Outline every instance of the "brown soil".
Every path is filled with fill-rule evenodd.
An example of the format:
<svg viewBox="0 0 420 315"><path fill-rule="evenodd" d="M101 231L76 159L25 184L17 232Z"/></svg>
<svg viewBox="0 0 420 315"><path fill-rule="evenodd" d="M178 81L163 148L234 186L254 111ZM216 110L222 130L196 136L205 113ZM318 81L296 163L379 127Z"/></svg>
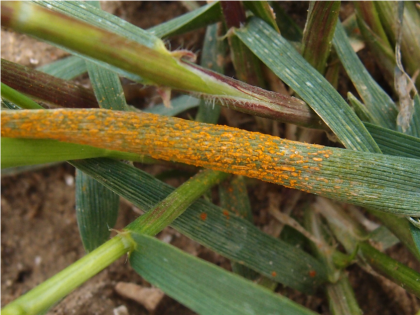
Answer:
<svg viewBox="0 0 420 315"><path fill-rule="evenodd" d="M71 264L85 254L78 232L75 214L74 187L74 170L69 164L63 164L36 171L3 178L1 185L2 189L1 204L2 210L1 273L2 307ZM124 257L116 262L69 295L51 310L47 314L113 314L113 310L122 305L126 307L129 314L151 314L142 305L118 295L115 291L116 284L121 281L151 286L132 270ZM420 302L412 295L385 280L379 280L368 274L356 266L351 266L349 270L350 280L364 314L411 315L420 309ZM106 3L104 9L116 14L143 28L147 28L187 12L180 2L145 2L139 3L118 1ZM21 64L36 67L62 57L65 53L46 44L41 43L25 36L2 30L2 57ZM275 233L277 226L268 213L269 207L283 205L290 196L290 191L279 186L260 182L250 181L249 190L255 223L269 234ZM158 237L194 255L217 264L229 270L230 266L229 261L168 227ZM321 314L329 314L327 301L321 291L315 296L307 296L286 288L278 288L278 292ZM203 34L202 30L175 38L171 43L173 49L180 47L195 50L199 49ZM171 298L165 297L154 312L156 314L195 314ZM119 219L115 228L122 228L138 216L135 207L121 199ZM391 256L419 271L420 265L403 246L399 245L388 251ZM250 124L249 116L238 113L225 113L223 119L231 124L248 129L256 129L255 124ZM293 11L301 24L305 21L306 4L285 4L286 10ZM147 167L140 167L154 175L169 168L162 166ZM172 179L167 182L175 186L180 184L180 180ZM352 8L346 4L344 15Z"/></svg>

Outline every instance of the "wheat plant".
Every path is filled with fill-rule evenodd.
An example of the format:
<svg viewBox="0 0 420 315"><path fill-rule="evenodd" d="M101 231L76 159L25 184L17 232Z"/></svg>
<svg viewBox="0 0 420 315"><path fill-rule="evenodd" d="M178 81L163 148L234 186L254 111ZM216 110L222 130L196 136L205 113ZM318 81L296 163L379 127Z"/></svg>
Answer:
<svg viewBox="0 0 420 315"><path fill-rule="evenodd" d="M305 27L302 31L273 1L213 2L148 30L141 29L101 10L99 2L78 2L34 1L30 2L1 2L2 26L32 36L68 51L72 56L35 70L2 59L2 111L1 116L2 168L66 161L76 168L76 211L81 238L87 254L70 266L4 307L3 314L36 314L45 312L69 293L126 253L134 270L146 280L199 314L314 314L310 310L275 292L278 283L310 295L320 291L328 297L330 312L334 314L362 314L345 270L356 263L372 274L384 276L420 298L420 274L386 255L383 250L401 241L419 260L420 235L420 100L418 95L420 58L420 14L416 3L355 2L356 12L345 21L339 21L340 2L311 2ZM311 247L299 248L283 237L271 237L253 225L245 178L261 180L318 196L307 199L300 217L273 209L270 215L300 232ZM188 237L232 261L232 273L157 240L153 237L169 225ZM299 136L293 140L217 124L222 106L256 117L257 124L270 133L273 121L297 127ZM149 163L181 163L203 168L176 190L126 161ZM142 111L126 103L120 77L157 88L164 104ZM195 61L195 54L187 50L169 50L163 40L202 27L207 28L199 65ZM354 41L362 42L371 51L389 84L391 96L372 78L353 49ZM146 212L110 239L110 230L117 221L119 195ZM346 210L345 204L355 205L374 215L381 224L377 230L369 231ZM359 95L348 94L348 102L337 91L340 66L354 85ZM200 197L215 185L219 185L221 207ZM89 74L92 89L83 88L70 80L85 72ZM223 75L228 47L237 80ZM172 117L198 106L196 119L188 120ZM327 146L318 142L323 132L336 141ZM172 89L183 95L171 99Z"/></svg>

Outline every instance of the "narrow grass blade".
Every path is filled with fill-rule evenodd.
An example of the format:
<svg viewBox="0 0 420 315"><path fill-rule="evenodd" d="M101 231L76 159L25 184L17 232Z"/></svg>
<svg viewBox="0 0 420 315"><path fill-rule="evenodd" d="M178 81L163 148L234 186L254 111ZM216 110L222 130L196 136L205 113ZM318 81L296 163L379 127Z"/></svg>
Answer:
<svg viewBox="0 0 420 315"><path fill-rule="evenodd" d="M357 243L359 240L367 238L367 234L362 226L345 212L341 205L335 204L329 200L324 198L317 198L315 203L313 205L317 212L321 213L326 220L332 233L339 242L344 247L348 254L354 253L357 249Z"/></svg>
<svg viewBox="0 0 420 315"><path fill-rule="evenodd" d="M371 115L374 124L394 130L396 129L396 119L398 112L396 107L393 101L379 85L375 82L357 56L350 44L341 23L337 23L337 24L333 42L334 47L346 71L356 88L363 101Z"/></svg>
<svg viewBox="0 0 420 315"><path fill-rule="evenodd" d="M239 315L248 314L314 314L313 312L295 303L284 297L275 294L253 283L226 271L216 266L187 254L154 238L139 234L132 235L138 247L130 256L131 266L147 281L160 288L167 294L201 315L226 314L235 314Z"/></svg>
<svg viewBox="0 0 420 315"><path fill-rule="evenodd" d="M382 253L366 242L362 242L359 246L360 246L360 250L366 261L374 270L380 273L394 282L401 286L409 292L420 298L420 274L416 271L412 269Z"/></svg>
<svg viewBox="0 0 420 315"><path fill-rule="evenodd" d="M367 210L378 218L396 237L402 241L402 242L420 262L420 253L417 249L415 241L410 231L410 224L408 219L403 217L389 213L382 213L369 208Z"/></svg>
<svg viewBox="0 0 420 315"><path fill-rule="evenodd" d="M89 253L104 243L109 237L111 228L113 228L117 220L119 204L119 196L111 191L91 177L78 170L76 172L76 214L79 230L85 250Z"/></svg>
<svg viewBox="0 0 420 315"><path fill-rule="evenodd" d="M83 59L76 56L70 56L65 58L64 58L46 65L37 68L36 70L65 80L70 80L75 78L81 75L87 71L85 62Z"/></svg>
<svg viewBox="0 0 420 315"><path fill-rule="evenodd" d="M148 32L160 38L173 36L188 32L220 21L222 16L221 17L220 2L214 2L208 4L188 13L164 23L158 25L149 29L148 28Z"/></svg>
<svg viewBox="0 0 420 315"><path fill-rule="evenodd" d="M3 83L1 83L1 95L2 99L5 99L15 104L19 104L20 107L24 109L45 109L31 99L20 93Z"/></svg>
<svg viewBox="0 0 420 315"><path fill-rule="evenodd" d="M368 46L370 51L374 57L375 61L383 74L383 77L392 89L394 86L394 72L396 64L395 59L395 55L392 47L389 42L378 16L374 2L368 1L356 1L357 13L357 23L365 41Z"/></svg>
<svg viewBox="0 0 420 315"><path fill-rule="evenodd" d="M420 274L408 267L398 262L377 250L367 242L363 241L367 238L366 232L360 227L358 227L349 215L326 199L319 198L315 205L318 211L322 212L335 236L345 248L349 255L359 249L364 261L371 265L375 269L399 285L418 296L420 292ZM350 230L346 229L346 226L351 226ZM406 228L406 233L410 232Z"/></svg>
<svg viewBox="0 0 420 315"><path fill-rule="evenodd" d="M93 91L71 82L54 77L45 73L40 72L3 59L1 59L1 81L19 92L49 103L64 107L82 108L85 107L99 107Z"/></svg>
<svg viewBox="0 0 420 315"><path fill-rule="evenodd" d="M329 309L333 315L359 315L363 314L363 313L358 304L355 295L348 278L345 274L343 277L333 284L328 284L326 288L328 298L329 302Z"/></svg>
<svg viewBox="0 0 420 315"><path fill-rule="evenodd" d="M248 221L252 224L253 220L251 206L249 198L247 193L247 189L245 183L245 178L242 176L233 176L230 180L226 181L221 185L219 186L219 190L221 207Z"/></svg>
<svg viewBox="0 0 420 315"><path fill-rule="evenodd" d="M280 78L300 95L317 113L332 130L346 147L353 150L379 152L380 150L359 119L344 100L332 86L314 69L299 55L295 53L294 49L287 41L261 20L252 17L247 27L235 31L239 38Z"/></svg>
<svg viewBox="0 0 420 315"><path fill-rule="evenodd" d="M324 74L331 48L331 42L334 35L334 32L337 21L341 3L340 1L330 1L326 2L318 1L311 1L309 7L308 17L307 19L302 41L303 45L302 54L303 58L311 64L319 73Z"/></svg>
<svg viewBox="0 0 420 315"><path fill-rule="evenodd" d="M279 282L304 292L313 292L314 288L326 279L325 270L318 260L299 249L265 234L245 220L233 214L226 216L222 209L204 200L199 199L194 203L178 218L173 222L172 226L183 234L233 261L240 262L258 272ZM162 200L175 189L168 185L139 170L120 162L104 159L94 159L71 162L74 166L88 174L144 211L148 211L153 205Z"/></svg>
<svg viewBox="0 0 420 315"><path fill-rule="evenodd" d="M106 241L110 234L110 229L115 225L118 214L119 206L119 196L108 189L81 171L76 171L76 210L79 229L84 246L88 253ZM117 75L86 60L86 64L93 88L100 107L109 109L122 110L127 109L123 90Z"/></svg>
<svg viewBox="0 0 420 315"><path fill-rule="evenodd" d="M240 176L235 176L230 179L219 185L220 204L222 208L248 221L253 225L253 220L251 206L246 187L244 177ZM232 262L232 268L233 272L238 274L248 279L253 280L256 278L257 274L253 270L248 268L245 266L235 262Z"/></svg>
<svg viewBox="0 0 420 315"><path fill-rule="evenodd" d="M223 26L219 23L208 26L206 32L200 62L201 66L222 74L224 73L224 63L226 47L224 40L220 38L221 28ZM217 123L221 110L220 104L208 104L203 100L201 100L196 117L195 116L196 121L211 123Z"/></svg>
<svg viewBox="0 0 420 315"><path fill-rule="evenodd" d="M272 9L267 1L244 1L243 3L247 9L248 9L257 17L263 20L268 24L276 31L280 34L280 30L276 22L274 13Z"/></svg>
<svg viewBox="0 0 420 315"><path fill-rule="evenodd" d="M130 153L103 149L86 145L82 145L62 142L54 140L38 139L17 139L1 137L1 167L3 168L23 166L66 161L66 160L81 159L100 157L106 157L114 159L119 159L133 161L143 163L151 163L156 161L146 156Z"/></svg>
<svg viewBox="0 0 420 315"><path fill-rule="evenodd" d="M379 39L383 41L386 46L391 47L391 43L389 41L383 26L380 19L376 6L374 2L366 1L357 1L354 3L356 10L356 16L359 22L361 19L371 29L373 33L377 35Z"/></svg>
<svg viewBox="0 0 420 315"><path fill-rule="evenodd" d="M330 283L326 285L326 292L329 302L329 308L332 314L336 315L361 314L361 311L355 298L353 290L350 285L347 274L338 270L334 264L333 258L335 250L330 246L332 237L327 231L328 231L321 220L320 214L313 210L314 209L307 208L304 214L305 225L308 230L318 241L318 244L311 242L311 246L312 250L324 263L327 266Z"/></svg>
<svg viewBox="0 0 420 315"><path fill-rule="evenodd" d="M225 173L209 170L205 170L200 172L183 184L161 202L155 207L128 225L125 229L134 232L153 236L160 232L166 227L170 225L177 218L196 200L200 197L213 186L226 179L229 175Z"/></svg>
<svg viewBox="0 0 420 315"><path fill-rule="evenodd" d="M114 110L120 110L122 111L127 109L127 105L125 99L124 92L118 76L118 75L110 71L88 61L86 61L86 64L92 86L99 105L102 109L103 108Z"/></svg>
<svg viewBox="0 0 420 315"><path fill-rule="evenodd" d="M52 306L68 294L116 260L128 252L134 249L133 241L124 235L120 234L105 244L90 253L30 291L8 304L1 310L3 315L13 315L17 314L34 315L44 311ZM82 270L87 272L80 272Z"/></svg>
<svg viewBox="0 0 420 315"><path fill-rule="evenodd" d="M348 92L347 96L350 103L360 119L364 122L366 122L373 123L375 119L363 103L358 100L351 92Z"/></svg>
<svg viewBox="0 0 420 315"><path fill-rule="evenodd" d="M370 133L372 135L384 154L420 159L420 139L418 138L407 135L400 132L394 131L368 123L364 123L366 127Z"/></svg>
<svg viewBox="0 0 420 315"><path fill-rule="evenodd" d="M335 232L336 237L343 245L349 254L354 253L357 246L356 241L367 239L368 236L364 230L364 229L359 226L341 210L335 206L331 207L332 203L325 199L318 198L318 203L314 206L318 206L318 210L322 212L331 226L331 230ZM420 254L417 250L409 230L409 224L407 219L402 217L396 216L391 213L381 213L370 208L367 208L368 211L373 214L401 240L413 254L415 257L419 258ZM343 229L349 232L347 233L342 233Z"/></svg>
<svg viewBox="0 0 420 315"><path fill-rule="evenodd" d="M76 215L80 233L85 250L89 252L100 246L109 238L110 232L110 228L113 228L117 220L119 208L119 196L105 187L94 179L80 171L76 171ZM118 75L91 62L85 61L92 87L99 105L101 108L124 111L127 107L123 89L119 79ZM88 3L99 9L100 9L100 2L93 1Z"/></svg>
<svg viewBox="0 0 420 315"><path fill-rule="evenodd" d="M1 171L1 178L11 176L15 176L23 173L35 171L59 165L61 163L59 162L52 162L54 163L49 163L36 165L26 166L17 167L3 168Z"/></svg>
<svg viewBox="0 0 420 315"><path fill-rule="evenodd" d="M1 100L1 108L2 110L5 109L17 110L21 109L20 107L13 103L3 98Z"/></svg>
<svg viewBox="0 0 420 315"><path fill-rule="evenodd" d="M91 83L97 100L100 107L102 108L114 110L120 110L122 111L127 109L127 104L125 98L123 89L120 81L118 75L93 63L86 61L86 65ZM100 2L96 1L90 1L89 3L100 10Z"/></svg>
<svg viewBox="0 0 420 315"><path fill-rule="evenodd" d="M171 108L165 107L164 104L159 104L153 107L144 109L144 112L150 113L167 116L175 116L189 109L199 106L200 100L194 97L186 95L182 95L171 100Z"/></svg>
<svg viewBox="0 0 420 315"><path fill-rule="evenodd" d="M418 252L420 253L420 228L411 224L410 225L410 232Z"/></svg>
<svg viewBox="0 0 420 315"><path fill-rule="evenodd" d="M26 138L44 138L102 147L110 150L123 151L140 154L147 154L154 158L185 163L230 173L252 177L331 198L384 211L415 216L419 214L417 207L420 201L420 160L312 145L282 139L267 135L259 134L224 126L206 124L145 113L121 112L98 109L82 110L60 110L27 111L2 111L1 130L3 137Z"/></svg>
<svg viewBox="0 0 420 315"><path fill-rule="evenodd" d="M420 98L419 94L416 94L413 98L413 114L410 122L410 126L406 133L417 138L420 138Z"/></svg>

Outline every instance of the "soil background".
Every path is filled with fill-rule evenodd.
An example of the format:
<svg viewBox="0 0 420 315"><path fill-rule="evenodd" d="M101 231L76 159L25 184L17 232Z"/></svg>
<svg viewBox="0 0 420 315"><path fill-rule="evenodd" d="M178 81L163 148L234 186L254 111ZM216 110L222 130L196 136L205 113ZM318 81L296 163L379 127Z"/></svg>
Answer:
<svg viewBox="0 0 420 315"><path fill-rule="evenodd" d="M79 259L85 254L78 232L75 211L74 167L62 163L57 165L35 171L2 177L1 214L1 275L2 307ZM118 282L134 283L146 287L151 286L132 270L124 257L119 260L77 289L50 310L47 314L171 314L195 314L166 295L154 311L150 312L142 305L116 293L115 287ZM386 280L380 280L366 273L355 265L348 269L352 285L364 314L405 315L415 314L420 308L420 301L404 290ZM138 26L146 29L187 12L187 8L180 2L128 2L116 1L103 3L103 9L115 14ZM51 46L27 37L2 29L1 38L2 58L31 67L37 67L63 57L66 53ZM271 184L251 181L248 190L251 200L255 223L266 232L272 234L277 225L268 213L269 207L282 208L292 192L284 188ZM183 236L171 228L167 228L157 237L192 254L230 270L230 262L224 258ZM314 296L306 296L294 290L279 286L278 292L321 314L329 314L327 301L321 292ZM147 106L160 101L153 89L142 89L130 83L124 87L128 99L140 106ZM170 44L172 49L183 48L199 53L204 34L204 29L171 39ZM258 130L253 119L244 114L224 110L222 120L238 127L250 130ZM137 208L121 198L119 219L115 228L120 229L139 216ZM301 2L284 3L281 4L303 28L309 3ZM386 252L395 258L420 272L420 265L403 246L397 245ZM153 174L161 174L170 168L164 166L137 166ZM339 86L343 91L354 90L348 80L342 79ZM352 10L352 3L344 3L342 15L348 15ZM182 179L167 179L168 183L176 187L182 183ZM87 76L76 79L80 84L88 85ZM369 60L369 55L361 51L362 60ZM369 67L375 75L375 67L370 62ZM217 195L214 190L214 198L217 203ZM280 131L284 128L279 124Z"/></svg>

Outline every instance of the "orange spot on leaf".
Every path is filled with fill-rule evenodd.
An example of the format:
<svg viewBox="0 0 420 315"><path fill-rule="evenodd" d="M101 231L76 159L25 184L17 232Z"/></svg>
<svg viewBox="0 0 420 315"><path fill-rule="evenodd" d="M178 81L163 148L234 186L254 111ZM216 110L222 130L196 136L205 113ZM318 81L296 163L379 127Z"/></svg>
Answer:
<svg viewBox="0 0 420 315"><path fill-rule="evenodd" d="M229 211L225 210L223 210L223 215L226 216L227 219L231 218L230 217L230 215Z"/></svg>

